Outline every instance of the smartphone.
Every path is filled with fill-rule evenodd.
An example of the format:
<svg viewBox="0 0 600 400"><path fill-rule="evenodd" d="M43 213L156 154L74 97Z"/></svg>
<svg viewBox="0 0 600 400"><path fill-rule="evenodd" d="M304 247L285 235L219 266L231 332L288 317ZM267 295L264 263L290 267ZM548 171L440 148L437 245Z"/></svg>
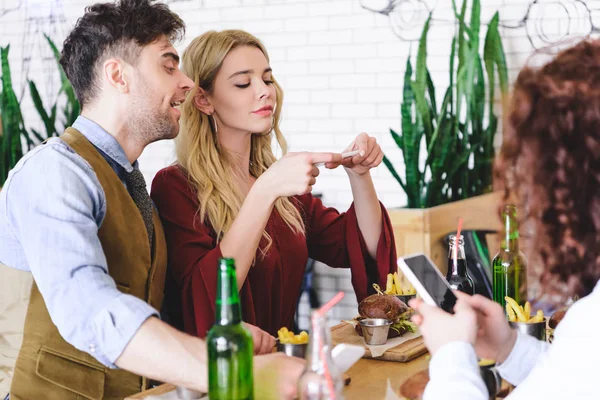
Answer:
<svg viewBox="0 0 600 400"><path fill-rule="evenodd" d="M424 254L417 254L412 256L402 257L397 260L397 265L414 287L425 303L435 306L437 306L450 313L454 313L453 309L457 299L447 281L442 275L433 262Z"/></svg>

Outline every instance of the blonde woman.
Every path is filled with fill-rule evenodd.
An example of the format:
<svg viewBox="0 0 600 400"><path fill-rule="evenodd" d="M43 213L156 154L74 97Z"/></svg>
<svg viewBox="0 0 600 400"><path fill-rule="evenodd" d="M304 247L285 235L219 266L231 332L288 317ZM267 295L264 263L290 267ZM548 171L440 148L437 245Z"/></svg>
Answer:
<svg viewBox="0 0 600 400"><path fill-rule="evenodd" d="M195 86L182 106L181 131L176 141L177 163L159 172L152 183L152 195L163 221L168 247L171 287L167 296L178 304L170 310L181 312L176 318L187 332L204 338L213 323L217 276L217 260L221 257L235 258L244 320L273 335L283 326L291 327L299 298L305 266L309 257L335 267L351 268L352 282L359 301L372 292L372 283L385 284L386 274L396 270L393 233L385 209L378 200L369 171L380 164L383 154L375 139L361 133L346 150L360 150L356 156L342 160L339 153L286 153L286 144L279 127L283 93L273 76L266 49L256 37L239 30L210 31L195 39L183 53L182 71L195 81ZM355 202L345 214L325 206L310 193L319 173L318 162L331 169L342 165L348 174ZM273 138L285 155L277 161L272 151Z"/></svg>

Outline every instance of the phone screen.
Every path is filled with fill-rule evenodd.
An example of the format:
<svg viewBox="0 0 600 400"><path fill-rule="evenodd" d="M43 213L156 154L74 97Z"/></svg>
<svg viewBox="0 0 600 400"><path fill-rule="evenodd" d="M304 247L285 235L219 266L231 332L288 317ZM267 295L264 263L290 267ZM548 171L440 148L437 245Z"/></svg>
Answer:
<svg viewBox="0 0 600 400"><path fill-rule="evenodd" d="M457 299L452 290L435 265L423 254L417 255L401 259L406 265L420 284L412 283L418 290L421 285L436 305L449 313L453 313L453 309ZM410 281L410 274L406 274Z"/></svg>

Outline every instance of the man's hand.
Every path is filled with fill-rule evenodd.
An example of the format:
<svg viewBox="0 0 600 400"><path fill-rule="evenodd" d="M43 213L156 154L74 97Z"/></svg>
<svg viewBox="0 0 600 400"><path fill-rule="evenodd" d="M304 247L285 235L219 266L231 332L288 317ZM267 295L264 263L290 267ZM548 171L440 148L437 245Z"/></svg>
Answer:
<svg viewBox="0 0 600 400"><path fill-rule="evenodd" d="M255 326L244 322L244 326L251 332L253 340L254 348L254 354L268 354L272 352L275 345L275 338L268 333Z"/></svg>
<svg viewBox="0 0 600 400"><path fill-rule="evenodd" d="M501 306L497 303L480 295L469 296L461 293L456 293L457 297L462 301L467 302L477 314L477 325L479 327L474 345L477 355L481 358L493 359L499 364L505 361L512 350L516 341L517 334L515 330L511 329L507 321Z"/></svg>
<svg viewBox="0 0 600 400"><path fill-rule="evenodd" d="M254 380L255 398L263 400L291 400L296 398L298 381L305 365L305 360L295 357L290 357L281 352L254 357Z"/></svg>
<svg viewBox="0 0 600 400"><path fill-rule="evenodd" d="M477 334L477 315L469 303L460 297L454 308L455 314L451 314L437 307L426 304L420 299L413 299L409 301L410 305L417 313L412 318L413 322L417 324L423 336L425 344L432 355L440 348L446 344L459 341L469 343L474 345Z"/></svg>

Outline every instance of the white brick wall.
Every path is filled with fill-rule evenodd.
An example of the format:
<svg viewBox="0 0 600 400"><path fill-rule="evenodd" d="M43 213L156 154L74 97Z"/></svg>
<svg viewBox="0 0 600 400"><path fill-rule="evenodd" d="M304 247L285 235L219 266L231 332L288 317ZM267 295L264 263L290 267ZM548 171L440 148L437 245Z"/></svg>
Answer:
<svg viewBox="0 0 600 400"><path fill-rule="evenodd" d="M402 161L400 153L389 136L389 128L399 129L401 88L406 58L410 52L415 53L417 46L400 40L392 31L388 17L363 10L360 3L372 7L387 4L386 0L189 0L171 3L171 7L183 17L188 25L186 40L177 47L181 53L192 38L209 29L239 28L247 30L262 39L270 53L274 73L284 88L285 98L282 128L292 150L341 151L361 131L369 132L378 138L385 151L400 169ZM85 7L94 1L72 0L24 0L21 8L0 17L0 45L12 44L10 58L15 84L19 93L23 83L21 63L25 43L34 43L27 48L32 58L30 76L45 94L49 82L56 81L58 76L40 32L46 32L59 44ZM429 49L429 66L439 91L446 88L449 48L453 27L451 23L435 22L430 30ZM323 171L314 190L323 194L324 203L344 210L353 199L344 171ZM503 30L507 55L512 78L527 59L532 47L525 36L525 29ZM173 146L169 141L150 145L139 161L149 183L156 172L173 161ZM406 201L405 195L383 165L373 175L380 198L388 207L403 206ZM514 21L523 17L529 0L482 0L482 21L488 21L495 10L500 8L506 19ZM347 271L332 271L327 268L319 268L321 279L316 281L325 301L338 289L351 290ZM23 103L26 121L31 126L40 126L27 93ZM435 15L437 20L451 20L450 0L440 0ZM335 318L352 317L356 303L349 302L333 314ZM66 16L66 22L61 24L45 22L50 14ZM0 4L0 11L16 6L20 0L2 0ZM436 0L423 0L431 6ZM355 299L352 293L346 299Z"/></svg>

